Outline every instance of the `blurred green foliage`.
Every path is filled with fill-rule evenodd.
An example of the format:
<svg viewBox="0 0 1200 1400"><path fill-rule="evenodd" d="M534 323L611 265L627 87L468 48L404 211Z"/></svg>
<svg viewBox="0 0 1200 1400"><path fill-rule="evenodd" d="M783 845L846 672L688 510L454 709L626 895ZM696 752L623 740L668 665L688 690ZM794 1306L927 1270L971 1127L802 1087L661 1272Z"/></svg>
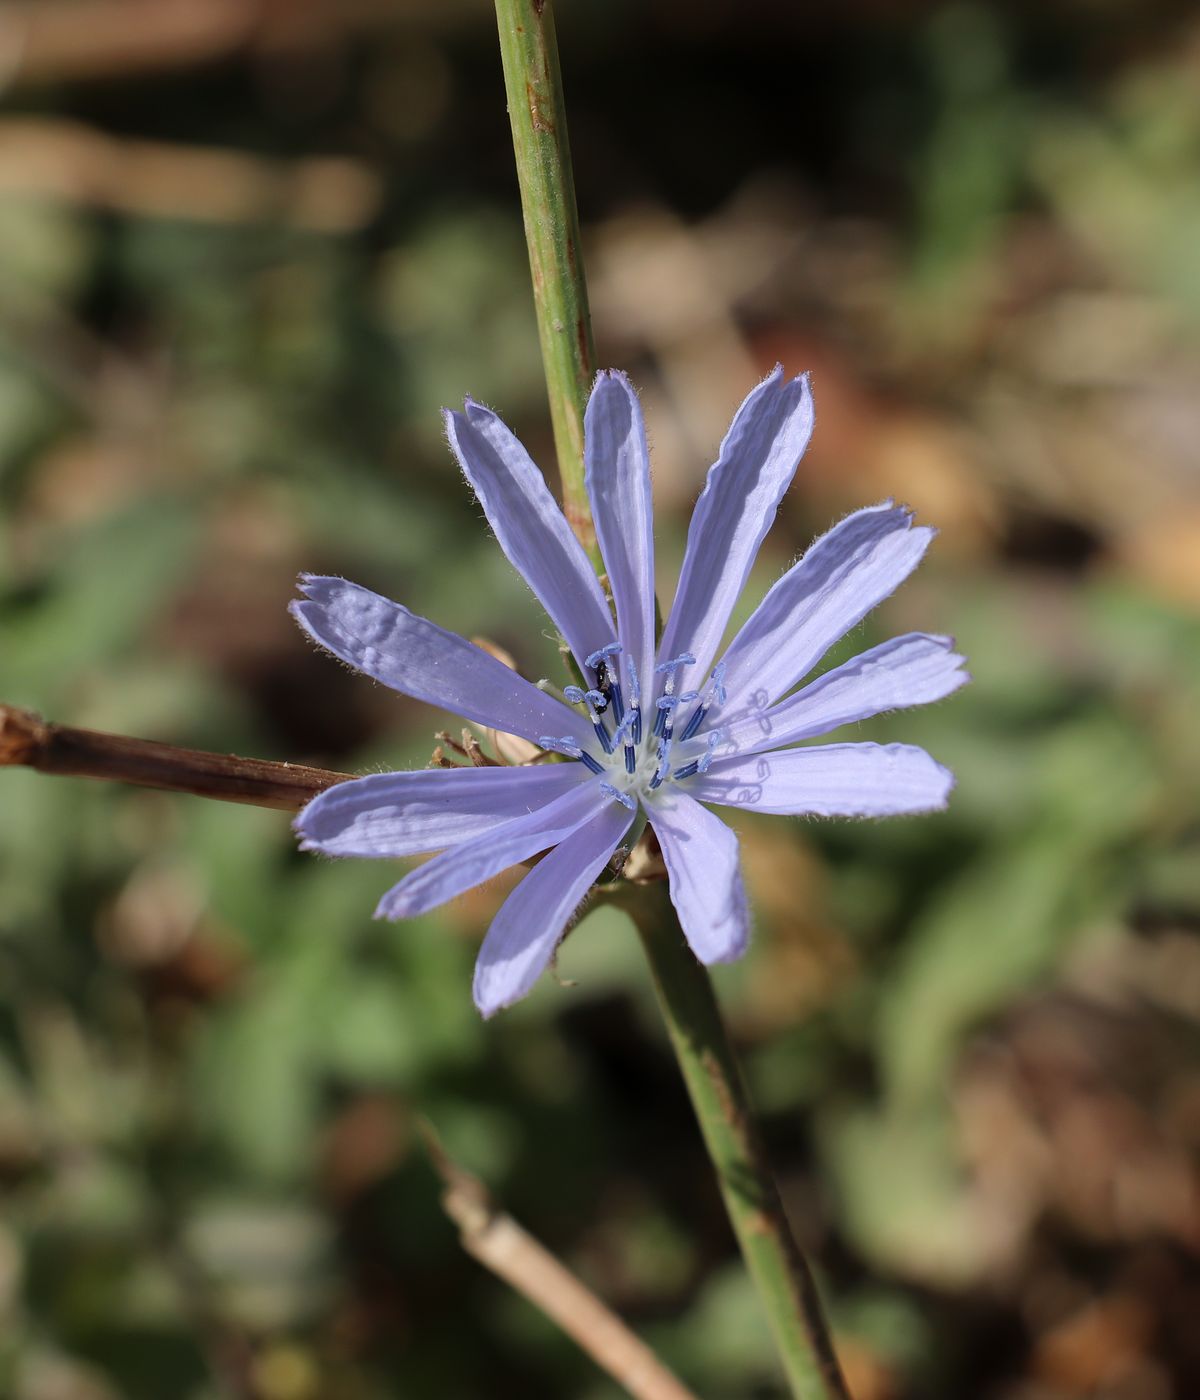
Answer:
<svg viewBox="0 0 1200 1400"><path fill-rule="evenodd" d="M931 563L852 640L856 648L913 627L957 633L976 682L947 705L874 723L868 736L923 743L959 774L951 811L927 820L881 824L743 823L758 933L749 959L719 977L799 1236L817 1255L858 1400L914 1396L1184 1398L1200 1386L1187 1300L1196 1298L1198 1103L1200 520L1195 481L1200 105L1184 53L1199 40L1188 6L851 5L817 19L787 7L661 4L559 5L581 202L597 269L597 340L644 385L656 457L663 558L676 557L706 462L682 450L715 402L723 418L777 352L816 369L819 438L753 582L757 588L838 511L894 493L945 527ZM533 997L485 1027L469 1003L472 956L500 889L397 927L369 918L395 871L300 856L280 815L6 770L0 807L0 1391L16 1400L615 1395L615 1390L546 1322L461 1255L414 1131L422 1115L504 1204L624 1313L707 1400L783 1393L658 1024L635 938L616 912L591 913ZM468 392L498 407L548 465L549 436L488 6L397 6L391 20L334 19L308 36L162 63L12 77L0 144L0 698L75 724L365 771L424 764L441 718L349 675L302 643L284 612L298 570L323 569L360 579L453 628L500 642L535 677L557 666L544 620L489 538L442 445L437 410ZM135 210L134 164L104 199L99 176L46 198L53 162L22 163L17 119L86 124L124 141L229 145L253 180L335 150L381 181L379 203L346 228ZM652 270L624 320L607 249Z"/></svg>

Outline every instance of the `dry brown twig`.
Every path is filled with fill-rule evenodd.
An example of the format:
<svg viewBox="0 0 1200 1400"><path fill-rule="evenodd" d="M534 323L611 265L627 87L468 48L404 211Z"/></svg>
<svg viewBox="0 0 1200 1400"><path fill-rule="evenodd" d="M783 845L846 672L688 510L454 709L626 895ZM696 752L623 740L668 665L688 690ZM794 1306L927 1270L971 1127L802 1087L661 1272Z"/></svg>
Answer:
<svg viewBox="0 0 1200 1400"><path fill-rule="evenodd" d="M443 1208L460 1230L460 1240L465 1250L559 1325L599 1366L638 1400L697 1400L695 1396L611 1310L517 1221L496 1207L483 1183L448 1156L435 1131L426 1121L419 1125L433 1166L444 1183Z"/></svg>
<svg viewBox="0 0 1200 1400"><path fill-rule="evenodd" d="M0 704L0 766L26 766L45 773L115 781L280 810L299 811L315 794L354 776L330 770L188 749L167 744L49 723L30 711Z"/></svg>

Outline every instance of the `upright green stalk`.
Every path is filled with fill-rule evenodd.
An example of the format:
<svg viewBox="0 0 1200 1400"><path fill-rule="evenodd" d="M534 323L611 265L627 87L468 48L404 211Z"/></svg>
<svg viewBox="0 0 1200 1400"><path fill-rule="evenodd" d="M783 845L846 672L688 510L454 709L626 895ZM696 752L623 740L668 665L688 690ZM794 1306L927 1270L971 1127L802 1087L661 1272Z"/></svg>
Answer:
<svg viewBox="0 0 1200 1400"><path fill-rule="evenodd" d="M750 1107L743 1080L722 1019L708 972L687 947L663 883L647 886L628 886L616 897L635 922L652 969L657 995L743 1257L760 1294L793 1395L806 1400L846 1400L847 1393L830 1339L813 1276L792 1235Z"/></svg>
<svg viewBox="0 0 1200 1400"><path fill-rule="evenodd" d="M580 248L579 230L552 5L548 0L496 0L500 45L532 277L538 326L562 487L564 513L595 564L600 562L584 482L583 413L595 368L595 354Z"/></svg>
<svg viewBox="0 0 1200 1400"><path fill-rule="evenodd" d="M635 886L618 882L605 892L628 909L639 930L652 969L659 1000L741 1250L765 1308L791 1388L798 1400L848 1400L811 1275L789 1230L706 969L696 961L685 942L664 885ZM583 413L594 369L584 277L578 251L578 227L551 0L495 0L543 356L568 519L598 565L594 530L583 480Z"/></svg>

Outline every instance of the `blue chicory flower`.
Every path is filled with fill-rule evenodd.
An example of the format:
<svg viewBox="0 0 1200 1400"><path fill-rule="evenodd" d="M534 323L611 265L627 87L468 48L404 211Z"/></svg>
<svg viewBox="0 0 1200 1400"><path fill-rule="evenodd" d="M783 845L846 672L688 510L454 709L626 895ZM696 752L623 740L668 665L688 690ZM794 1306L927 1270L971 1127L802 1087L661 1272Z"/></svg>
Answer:
<svg viewBox="0 0 1200 1400"><path fill-rule="evenodd" d="M586 483L615 612L545 481L523 447L495 413L468 398L464 411L444 414L449 442L506 555L536 594L573 654L585 686L567 688L564 701L527 681L477 646L373 592L339 578L304 576L292 612L312 638L348 664L399 691L480 724L534 741L572 761L520 766L443 768L372 775L337 785L313 799L296 820L303 847L332 855L391 858L441 851L385 893L376 913L392 919L419 914L544 851L499 909L481 948L474 977L474 1001L485 1017L525 995L549 962L568 922L642 814L653 828L664 857L672 900L695 956L708 965L737 958L746 948L749 922L735 834L709 805L778 814L877 817L942 809L953 784L953 775L917 746L857 742L798 746L801 742L885 711L940 700L968 679L950 638L914 632L877 646L796 689L825 653L913 571L935 533L891 501L853 513L821 538L778 580L717 661L728 620L813 429L813 406L807 375L786 382L779 366L744 400L731 425L693 513L679 585L660 641L655 638L654 554L649 457L639 401L626 376L613 370L598 375L584 418Z"/></svg>

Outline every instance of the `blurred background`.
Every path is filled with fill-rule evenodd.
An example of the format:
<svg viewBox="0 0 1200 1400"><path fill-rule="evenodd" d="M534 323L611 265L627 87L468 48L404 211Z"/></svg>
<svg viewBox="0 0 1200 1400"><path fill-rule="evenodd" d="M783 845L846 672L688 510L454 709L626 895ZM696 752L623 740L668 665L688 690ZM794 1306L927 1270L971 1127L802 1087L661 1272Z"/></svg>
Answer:
<svg viewBox="0 0 1200 1400"><path fill-rule="evenodd" d="M860 736L922 742L959 774L948 814L884 824L741 822L757 932L750 957L717 976L798 1235L817 1258L856 1400L1180 1400L1200 1394L1200 456L1200 18L1187 0L845 0L836 6L679 0L561 0L559 24L600 363L627 368L642 389L655 459L663 603L669 600L690 508L734 406L774 362L814 371L818 432L759 564L746 605L839 514L894 494L943 531L928 563L853 639L854 650L910 628L956 633L976 682L947 704L865 725ZM481 0L8 0L0 11L0 698L64 722L356 771L424 765L444 718L356 677L306 645L284 611L299 569L345 574L461 631L503 644L535 678L555 666L542 615L489 536L441 441L438 409L469 392L498 408L552 473L552 455L492 13ZM0 775L0 1392L17 1400L373 1400L394 1397L616 1397L616 1389L544 1320L461 1253L413 1125L426 1114L457 1158L641 1331L707 1400L784 1395L655 1008L634 934L615 911L590 915L534 996L485 1027L469 1002L473 955L505 880L423 920L381 927L369 915L396 870L299 856L283 815L9 770Z"/></svg>

